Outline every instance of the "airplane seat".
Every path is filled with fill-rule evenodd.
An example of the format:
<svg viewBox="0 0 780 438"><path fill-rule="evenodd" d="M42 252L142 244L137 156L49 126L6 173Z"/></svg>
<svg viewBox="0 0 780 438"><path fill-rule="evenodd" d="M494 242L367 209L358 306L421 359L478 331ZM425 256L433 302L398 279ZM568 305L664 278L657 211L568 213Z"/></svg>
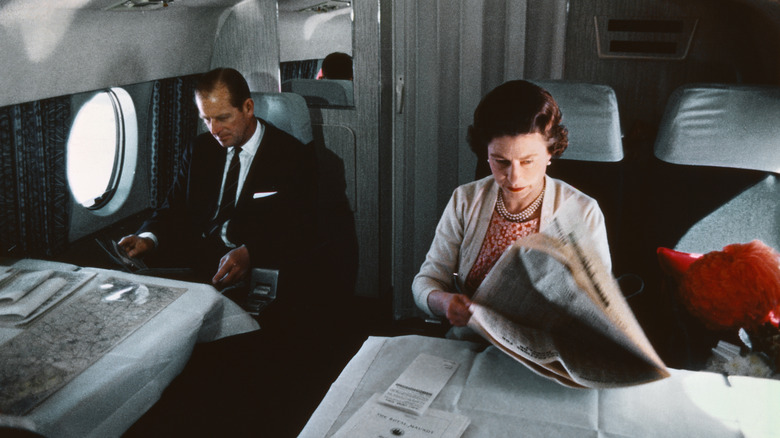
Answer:
<svg viewBox="0 0 780 438"><path fill-rule="evenodd" d="M677 326L664 327L668 333L667 353L674 366L696 369L701 367L715 344L727 334L707 331L676 303L675 285L671 278L663 275L656 259L655 248L664 247L686 252L707 253L733 243L746 243L757 239L776 249L780 249L780 125L780 87L706 84L692 84L680 87L670 96L654 147L654 158L642 192L647 201L646 228L643 233L648 239L643 248L655 273L659 312L668 310Z"/></svg>
<svg viewBox="0 0 780 438"><path fill-rule="evenodd" d="M569 131L569 146L560 158L554 160L547 170L550 176L564 181L597 200L605 218L614 272L621 274L625 272L623 266L620 248L622 229L623 170L622 161L624 156L618 106L615 92L610 86L597 84L559 80L532 80L530 81L549 91L560 107L562 114L562 123ZM478 160L477 178L491 174L486 160Z"/></svg>
<svg viewBox="0 0 780 438"><path fill-rule="evenodd" d="M353 106L353 84L351 80L313 79L296 78L287 80L282 83L282 91L295 93L304 97L307 103L313 106Z"/></svg>
<svg viewBox="0 0 780 438"><path fill-rule="evenodd" d="M614 273L621 276L627 272L621 250L623 222L622 204L623 198L623 163L624 154L617 98L613 89L607 85L559 80L531 80L536 84L549 91L560 107L562 114L562 124L569 130L569 146L559 159L554 159L547 172L550 176L563 180L597 200L605 218ZM631 290L624 290L628 295L641 291L641 285Z"/></svg>
<svg viewBox="0 0 780 438"><path fill-rule="evenodd" d="M310 143L313 139L313 134L310 114L304 98L298 94L290 93L278 93L252 92L251 96L254 101L255 107L255 116L264 120L293 136L304 144Z"/></svg>
<svg viewBox="0 0 780 438"><path fill-rule="evenodd" d="M322 295L330 295L335 306L339 301L336 297L349 297L354 291L357 267L357 244L353 212L350 207L344 189L346 185L342 167L339 181L332 181L338 178L338 173L330 169L332 161L325 147L316 140L313 134L311 116L305 99L298 94L287 92L278 93L251 92L255 105L255 115L282 130L292 135L302 142L313 147L317 158L317 223L312 225L317 228L317 239L312 250L302 255L299 265L306 266L311 278L307 281L317 288ZM275 287L275 272L259 269L254 269L248 304L244 307L252 313L261 311L256 306L265 306L266 295ZM300 303L287 303L286 307L317 307L304 300L295 300ZM264 294L253 298L253 292ZM284 282L280 286L284 290Z"/></svg>

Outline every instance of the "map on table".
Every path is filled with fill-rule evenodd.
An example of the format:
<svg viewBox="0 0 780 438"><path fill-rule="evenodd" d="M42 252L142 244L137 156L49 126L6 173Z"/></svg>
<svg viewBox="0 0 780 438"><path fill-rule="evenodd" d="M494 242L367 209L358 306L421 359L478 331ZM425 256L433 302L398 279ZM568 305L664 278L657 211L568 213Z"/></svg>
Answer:
<svg viewBox="0 0 780 438"><path fill-rule="evenodd" d="M188 289L146 284L114 277L106 278L100 276L97 281L90 281L85 289L27 326L24 331L0 346L0 414L21 416L26 414L41 402L66 384L104 355L111 349L184 293Z"/></svg>

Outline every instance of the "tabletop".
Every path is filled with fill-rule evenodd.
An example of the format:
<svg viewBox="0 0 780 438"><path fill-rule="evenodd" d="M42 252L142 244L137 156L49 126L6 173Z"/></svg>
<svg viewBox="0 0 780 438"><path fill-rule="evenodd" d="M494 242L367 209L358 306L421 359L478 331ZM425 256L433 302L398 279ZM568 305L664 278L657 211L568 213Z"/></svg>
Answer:
<svg viewBox="0 0 780 438"><path fill-rule="evenodd" d="M568 388L538 375L494 347L476 343L419 336L373 337L368 339L335 381L301 433L301 438L330 437L373 395L384 392L422 352L459 363L457 370L429 407L465 416L471 420L462 437L516 437L582 436L603 437L780 437L780 382L774 380L670 369L671 377L642 385L601 390Z"/></svg>
<svg viewBox="0 0 780 438"><path fill-rule="evenodd" d="M56 381L41 397L30 399L22 395L6 403L6 408L0 416L0 425L27 429L46 436L71 437L101 437L120 436L158 400L166 387L184 368L197 342L206 342L259 329L257 321L209 285L135 275L123 272L26 259L15 262L10 268L31 272L44 270L86 280L72 294L29 323L16 327L6 324L0 328L0 381L5 377L6 387L39 388L42 374ZM41 365L26 375L15 370L14 364L25 361L25 345L31 355L42 354ZM45 358L46 354L68 356L68 361ZM106 303L125 300L125 307L114 307ZM62 343L76 345L77 352ZM15 378L23 382L9 384ZM47 338L41 348L40 338ZM148 309L135 311L132 307Z"/></svg>

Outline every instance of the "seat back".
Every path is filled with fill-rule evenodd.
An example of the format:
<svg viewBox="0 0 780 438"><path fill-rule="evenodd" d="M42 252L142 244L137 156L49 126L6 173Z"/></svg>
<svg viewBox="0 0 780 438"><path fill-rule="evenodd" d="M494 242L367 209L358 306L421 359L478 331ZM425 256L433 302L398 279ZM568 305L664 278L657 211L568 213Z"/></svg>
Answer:
<svg viewBox="0 0 780 438"><path fill-rule="evenodd" d="M308 104L318 106L328 105L331 106L353 106L353 82L348 80L312 79L305 79L297 78L284 81L282 85L282 91L295 93L303 96Z"/></svg>
<svg viewBox="0 0 780 438"><path fill-rule="evenodd" d="M671 95L661 122L654 147L655 158L650 166L642 196L647 208L644 213L646 221L642 234L648 239L642 249L648 255L647 266L655 271L656 308L653 312L666 343L666 357L659 351L670 366L699 369L710 354L710 350L724 334L711 332L689 314L677 301L676 281L662 273L655 257L655 248L664 247L686 252L703 253L721 249L728 244L748 242L757 239L774 248L780 248L780 122L780 87L763 87L735 85L691 84L679 88Z"/></svg>
<svg viewBox="0 0 780 438"><path fill-rule="evenodd" d="M562 124L568 128L570 148L559 158L565 160L573 160L591 162L620 162L624 156L617 98L611 86L605 85L559 80L531 80L537 85L547 90L557 102L562 113Z"/></svg>
<svg viewBox="0 0 780 438"><path fill-rule="evenodd" d="M313 134L310 114L305 99L299 95L292 93L276 93L252 92L251 96L254 102L255 108L255 115L296 138L304 144L307 144L313 141Z"/></svg>
<svg viewBox="0 0 780 438"><path fill-rule="evenodd" d="M659 166L674 185L668 189L674 193L668 201L662 199L655 205L664 209L684 210L676 223L666 223L664 245L681 251L705 253L732 243L743 243L758 239L775 248L780 248L780 183L777 178L780 171L780 87L699 84L681 87L672 94L659 130L654 151L656 157L663 163Z"/></svg>
<svg viewBox="0 0 780 438"><path fill-rule="evenodd" d="M322 291L338 288L332 294L333 298L354 292L357 263L357 245L354 216L344 191L345 187L343 163L319 140L315 140L312 128L311 114L306 101L301 95L289 92L275 93L252 92L251 96L255 103L255 115L282 130L294 136L303 143L312 147L316 156L317 166L316 186L317 194L317 224L317 240L312 251L301 256L302 260L307 258L313 277L327 284L319 286ZM255 277L262 273L255 271ZM270 284L266 280L261 284Z"/></svg>

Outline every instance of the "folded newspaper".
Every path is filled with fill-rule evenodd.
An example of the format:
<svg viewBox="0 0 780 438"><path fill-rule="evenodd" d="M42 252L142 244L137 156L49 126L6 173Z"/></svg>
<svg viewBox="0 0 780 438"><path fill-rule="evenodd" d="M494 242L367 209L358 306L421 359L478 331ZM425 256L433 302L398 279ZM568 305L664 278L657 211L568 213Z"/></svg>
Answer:
<svg viewBox="0 0 780 438"><path fill-rule="evenodd" d="M544 232L519 239L506 250L472 297L475 304L469 326L503 351L540 375L550 378L566 386L582 388L606 388L640 384L668 377L669 373L636 320L615 279L595 251L588 232L572 205L564 205Z"/></svg>

